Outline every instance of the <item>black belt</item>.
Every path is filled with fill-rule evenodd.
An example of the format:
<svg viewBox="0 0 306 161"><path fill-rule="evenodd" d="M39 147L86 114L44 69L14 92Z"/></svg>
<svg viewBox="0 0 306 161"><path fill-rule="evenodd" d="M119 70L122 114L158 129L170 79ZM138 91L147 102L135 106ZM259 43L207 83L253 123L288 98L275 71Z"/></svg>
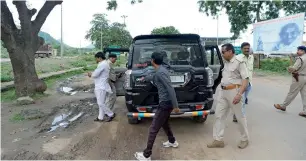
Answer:
<svg viewBox="0 0 306 161"><path fill-rule="evenodd" d="M112 83L115 83L115 81L111 80Z"/></svg>

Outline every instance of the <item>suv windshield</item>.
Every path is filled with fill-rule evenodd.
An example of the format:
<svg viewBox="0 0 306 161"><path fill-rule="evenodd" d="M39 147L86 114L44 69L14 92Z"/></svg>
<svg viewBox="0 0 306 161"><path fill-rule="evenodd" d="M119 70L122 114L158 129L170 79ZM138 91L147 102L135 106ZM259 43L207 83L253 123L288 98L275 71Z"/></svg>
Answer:
<svg viewBox="0 0 306 161"><path fill-rule="evenodd" d="M133 68L145 68L149 66L151 66L151 54L154 52L159 52L163 54L164 56L164 63L169 65L171 66L180 65L184 65L188 66L190 65L194 67L204 67L203 59L201 53L199 44L195 43L183 44L185 43L172 43L168 42L170 43L148 44L142 44L136 45L134 46L133 57Z"/></svg>

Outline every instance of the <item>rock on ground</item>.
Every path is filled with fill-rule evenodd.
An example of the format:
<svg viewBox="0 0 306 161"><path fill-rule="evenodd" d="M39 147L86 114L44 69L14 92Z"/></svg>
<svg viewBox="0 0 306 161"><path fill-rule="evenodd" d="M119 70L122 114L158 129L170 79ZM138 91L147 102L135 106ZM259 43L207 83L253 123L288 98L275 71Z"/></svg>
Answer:
<svg viewBox="0 0 306 161"><path fill-rule="evenodd" d="M17 100L17 104L22 105L26 105L35 103L34 102L34 101L31 97L27 96L25 97L19 97Z"/></svg>

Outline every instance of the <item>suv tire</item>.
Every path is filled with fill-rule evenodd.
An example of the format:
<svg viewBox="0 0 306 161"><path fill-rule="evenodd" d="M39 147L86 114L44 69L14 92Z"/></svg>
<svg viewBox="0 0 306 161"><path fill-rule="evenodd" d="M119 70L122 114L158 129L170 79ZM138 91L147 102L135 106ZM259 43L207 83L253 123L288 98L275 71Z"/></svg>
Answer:
<svg viewBox="0 0 306 161"><path fill-rule="evenodd" d="M128 117L128 123L131 124L138 124L139 122L138 118Z"/></svg>
<svg viewBox="0 0 306 161"><path fill-rule="evenodd" d="M207 116L203 117L204 116L197 116L192 118L194 122L199 123L203 123L207 120Z"/></svg>

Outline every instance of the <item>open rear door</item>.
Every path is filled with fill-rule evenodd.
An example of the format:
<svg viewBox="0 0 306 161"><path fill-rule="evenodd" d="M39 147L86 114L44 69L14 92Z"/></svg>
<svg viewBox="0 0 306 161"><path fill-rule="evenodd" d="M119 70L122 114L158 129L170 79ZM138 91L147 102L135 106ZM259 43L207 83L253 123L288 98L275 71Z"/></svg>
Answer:
<svg viewBox="0 0 306 161"><path fill-rule="evenodd" d="M217 45L205 45L206 54L207 58L207 61L209 66L212 70L214 74L214 84L213 88L214 92L219 84L220 84L222 76L222 72L221 72L224 66L223 61L220 50L219 49Z"/></svg>
<svg viewBox="0 0 306 161"><path fill-rule="evenodd" d="M127 54L129 51L129 49L127 48L104 48L104 50L103 50L106 54L107 59L108 57L108 55L113 52L113 53L117 54L117 60L116 64L121 66L119 66L114 68L116 74L118 75L122 72L121 77L118 78L115 84L116 90L116 95L119 96L123 96L125 95L125 91L123 87L125 79L125 74L124 74L126 70L127 70L126 65L128 59L127 58ZM116 53L120 53L120 55L118 54Z"/></svg>
<svg viewBox="0 0 306 161"><path fill-rule="evenodd" d="M125 91L123 87L124 87L125 78L125 74L124 74L127 69L128 68L122 67L116 67L115 70L116 74L122 73L122 76L119 78L117 80L115 84L116 90L116 95L119 96L123 96L125 95Z"/></svg>

